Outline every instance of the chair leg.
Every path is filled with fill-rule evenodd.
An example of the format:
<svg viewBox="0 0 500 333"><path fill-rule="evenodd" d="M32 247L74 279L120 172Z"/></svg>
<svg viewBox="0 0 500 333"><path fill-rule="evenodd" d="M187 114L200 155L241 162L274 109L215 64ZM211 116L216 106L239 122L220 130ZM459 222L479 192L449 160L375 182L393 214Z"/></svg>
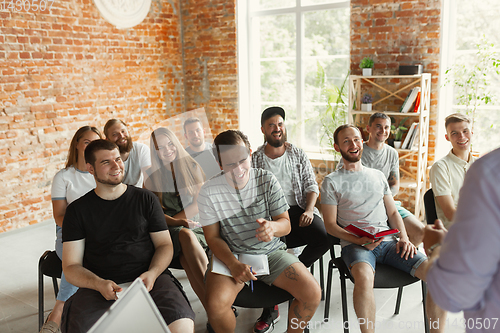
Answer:
<svg viewBox="0 0 500 333"><path fill-rule="evenodd" d="M52 279L53 285L55 296L56 299L59 291L58 285L57 278L53 277Z"/></svg>
<svg viewBox="0 0 500 333"><path fill-rule="evenodd" d="M328 266L327 286L326 287L326 296L324 314L324 320L325 322L329 320L329 311L331 295L333 272L334 265L332 261L330 259Z"/></svg>
<svg viewBox="0 0 500 333"><path fill-rule="evenodd" d="M39 265L38 272L38 316L39 326L38 331L40 331L44 321L44 300L43 279L43 275Z"/></svg>
<svg viewBox="0 0 500 333"><path fill-rule="evenodd" d="M424 321L424 323L425 333L429 333L430 331L428 319L426 304L427 296L427 289L426 282L422 280L421 282L422 286L423 305Z"/></svg>
<svg viewBox="0 0 500 333"><path fill-rule="evenodd" d="M397 315L399 314L400 310L401 298L402 300L403 287L399 287L398 289L398 293L397 297L396 306L394 314Z"/></svg>
<svg viewBox="0 0 500 333"><path fill-rule="evenodd" d="M324 264L323 257L322 255L319 259L319 263L320 269L319 267L320 273L320 279L321 295L321 299L322 301L325 300L324 289Z"/></svg>
<svg viewBox="0 0 500 333"><path fill-rule="evenodd" d="M342 325L344 329L344 333L349 333L348 309L347 304L347 296L346 283L346 279L344 275L340 272L341 292L342 306L343 320Z"/></svg>

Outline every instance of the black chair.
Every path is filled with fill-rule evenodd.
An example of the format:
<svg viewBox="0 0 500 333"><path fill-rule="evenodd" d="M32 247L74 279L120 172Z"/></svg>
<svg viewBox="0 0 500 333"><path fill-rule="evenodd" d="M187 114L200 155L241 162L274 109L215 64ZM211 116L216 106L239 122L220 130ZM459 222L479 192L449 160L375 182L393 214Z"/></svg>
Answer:
<svg viewBox="0 0 500 333"><path fill-rule="evenodd" d="M402 297L403 287L421 281L422 286L423 306L425 333L429 332L426 309L426 296L427 292L426 283L400 270L388 265L381 264L377 264L375 273L374 288L398 288L398 293L396 302L395 315L399 314L400 306ZM345 263L341 257L336 257L334 246L340 244L340 240L330 235L332 243L330 251L331 255L331 259L328 266L327 287L324 318L326 322L329 317L329 309L331 294L333 273L333 269L337 268L339 272L340 283L341 287L341 295L343 319L343 323L348 322L347 294L346 283L347 279L354 281ZM349 329L348 325L342 325L344 328L344 333L348 333Z"/></svg>
<svg viewBox="0 0 500 333"><path fill-rule="evenodd" d="M435 220L437 219L437 215L435 203L435 199L432 188L430 188L425 192L424 197L424 202L425 212L427 224L434 224Z"/></svg>
<svg viewBox="0 0 500 333"><path fill-rule="evenodd" d="M39 319L39 331L43 325L44 321L44 275L52 278L53 285L56 298L59 290L57 279L61 279L62 269L62 263L55 251L46 250L42 255L39 260L38 269L38 297Z"/></svg>
<svg viewBox="0 0 500 333"><path fill-rule="evenodd" d="M270 286L263 282L259 281L255 281L254 284L253 293L250 287L246 286L239 292L233 304L235 306L246 308L269 308L287 301L289 302L289 309L294 298L290 293L280 288L274 286ZM310 332L307 327L303 332Z"/></svg>

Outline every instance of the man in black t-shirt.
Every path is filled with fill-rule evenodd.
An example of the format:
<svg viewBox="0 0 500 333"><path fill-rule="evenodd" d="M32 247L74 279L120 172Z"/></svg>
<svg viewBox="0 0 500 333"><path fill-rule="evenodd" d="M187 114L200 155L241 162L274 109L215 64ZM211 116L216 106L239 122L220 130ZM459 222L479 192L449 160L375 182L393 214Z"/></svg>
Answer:
<svg viewBox="0 0 500 333"><path fill-rule="evenodd" d="M88 170L96 179L96 188L68 206L63 220L63 267L67 280L81 288L66 303L63 311L61 328L62 332L87 332L98 319L112 304L111 300L117 300L116 293L122 289L118 284L133 281L138 277L142 279L165 321L172 332L194 332L194 314L187 299L178 282L167 269L173 255L173 249L169 231L158 198L146 190L123 184L124 167L118 148L115 144L105 140L97 140L86 146L85 155Z"/></svg>

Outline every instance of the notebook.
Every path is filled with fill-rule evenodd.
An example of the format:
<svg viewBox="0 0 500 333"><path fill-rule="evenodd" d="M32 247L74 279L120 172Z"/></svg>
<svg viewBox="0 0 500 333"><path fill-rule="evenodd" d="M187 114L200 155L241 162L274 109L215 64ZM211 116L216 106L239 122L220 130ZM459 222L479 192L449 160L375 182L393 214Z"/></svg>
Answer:
<svg viewBox="0 0 500 333"><path fill-rule="evenodd" d="M171 333L159 311L141 279L137 278L119 297L113 304L90 329L87 333L125 333L129 332L134 333L138 332L157 333Z"/></svg>

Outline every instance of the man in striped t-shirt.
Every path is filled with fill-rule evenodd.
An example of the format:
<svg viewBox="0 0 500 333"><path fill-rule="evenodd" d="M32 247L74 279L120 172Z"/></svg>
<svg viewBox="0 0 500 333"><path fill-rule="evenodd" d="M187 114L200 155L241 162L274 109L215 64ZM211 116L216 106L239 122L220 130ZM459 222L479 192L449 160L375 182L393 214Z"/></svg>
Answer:
<svg viewBox="0 0 500 333"><path fill-rule="evenodd" d="M208 245L215 256L221 260L230 269L232 277L217 274L207 271L206 278L206 296L208 319L215 331L234 332L236 323L231 306L245 282L258 279L268 284L272 284L289 292L295 297L289 316L289 332L301 332L315 312L320 300L320 290L319 285L303 264L294 256L286 252L286 246L279 238L289 233L291 228L287 212L289 208L280 185L272 173L251 167L251 156L250 145L246 136L239 131L228 130L218 135L214 141L214 154L224 173L213 178L203 185L198 198L200 218ZM238 261L232 253L263 254L267 255L270 271L270 275L256 277L252 274L251 267Z"/></svg>

